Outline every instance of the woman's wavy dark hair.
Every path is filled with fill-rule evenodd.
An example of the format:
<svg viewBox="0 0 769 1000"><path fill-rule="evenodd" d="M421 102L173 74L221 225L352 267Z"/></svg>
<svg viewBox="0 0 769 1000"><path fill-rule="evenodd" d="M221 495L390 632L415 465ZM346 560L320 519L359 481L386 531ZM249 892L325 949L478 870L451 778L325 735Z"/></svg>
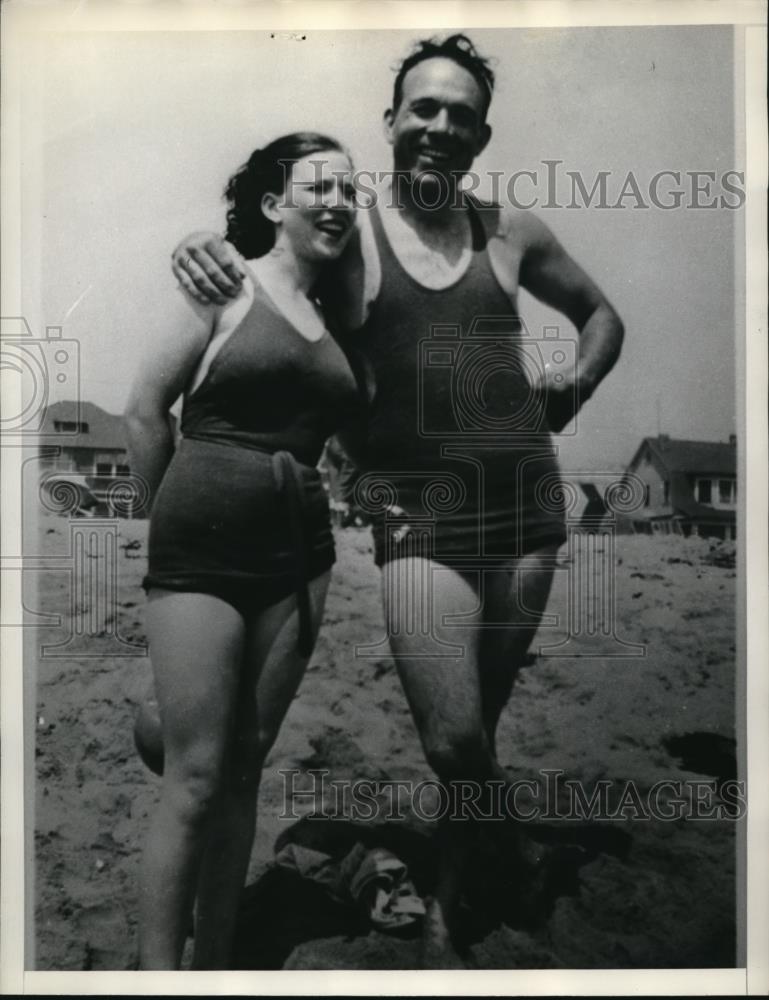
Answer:
<svg viewBox="0 0 769 1000"><path fill-rule="evenodd" d="M226 237L247 260L265 255L272 248L275 238L275 226L262 212L261 204L264 194L269 192L280 194L285 191L291 169L298 160L310 155L331 150L345 152L339 141L319 133L304 131L279 137L263 148L255 150L247 161L228 181L223 195L228 204Z"/></svg>

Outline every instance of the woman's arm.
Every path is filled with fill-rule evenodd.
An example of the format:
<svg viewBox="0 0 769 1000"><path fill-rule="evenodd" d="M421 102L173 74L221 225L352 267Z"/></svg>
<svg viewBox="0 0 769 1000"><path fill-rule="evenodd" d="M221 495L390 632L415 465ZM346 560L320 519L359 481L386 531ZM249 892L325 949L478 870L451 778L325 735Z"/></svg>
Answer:
<svg viewBox="0 0 769 1000"><path fill-rule="evenodd" d="M132 473L144 481L148 498L143 513L148 514L158 487L173 453L174 443L169 418L169 409L187 385L203 352L215 329L219 312L218 306L196 303L186 292L178 288L170 312L165 318L168 332L152 345L153 349L143 357L133 383L125 412L128 441L129 461Z"/></svg>

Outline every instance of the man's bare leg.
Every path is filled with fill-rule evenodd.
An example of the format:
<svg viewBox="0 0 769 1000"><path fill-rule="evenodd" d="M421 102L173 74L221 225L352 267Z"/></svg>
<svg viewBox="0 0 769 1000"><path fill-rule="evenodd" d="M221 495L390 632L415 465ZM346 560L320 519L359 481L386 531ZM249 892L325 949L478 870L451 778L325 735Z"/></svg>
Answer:
<svg viewBox="0 0 769 1000"><path fill-rule="evenodd" d="M508 569L485 571L485 600L484 617L491 622L509 622L509 628L494 627L482 629L480 642L479 665L484 725L491 750L496 755L496 732L501 714L511 695L515 680L540 624L550 593L558 545L550 545L512 561Z"/></svg>
<svg viewBox="0 0 769 1000"><path fill-rule="evenodd" d="M389 562L383 569L384 605L390 640L400 677L429 764L448 789L457 783L509 780L495 758L494 739L501 711L509 698L517 672L536 631L550 591L556 545L517 560L508 570L490 571L485 585L485 607L480 610L481 620L445 627L443 616L472 611L477 605L477 595L468 581L458 573L425 559L403 559ZM441 854L435 897L427 907L422 957L427 967L452 967L460 963L451 945L450 927L464 869L477 837L477 822L469 819L446 819L440 832ZM510 627L482 629L483 618L495 623L510 621ZM460 649L447 655L446 644L453 644Z"/></svg>
<svg viewBox="0 0 769 1000"><path fill-rule="evenodd" d="M426 559L400 559L386 564L383 571L384 604L390 642L403 688L418 730L427 760L449 793L459 781L483 783L496 776L496 766L483 723L482 702L478 665L479 631L471 625L445 627L441 620L446 613L471 612L477 605L477 595L464 577ZM476 823L447 816L438 832L441 848L438 882L433 900L428 903L423 940L423 966L430 968L461 967L462 963L452 948L449 929L460 887L460 881L474 837ZM460 648L447 654L446 643Z"/></svg>

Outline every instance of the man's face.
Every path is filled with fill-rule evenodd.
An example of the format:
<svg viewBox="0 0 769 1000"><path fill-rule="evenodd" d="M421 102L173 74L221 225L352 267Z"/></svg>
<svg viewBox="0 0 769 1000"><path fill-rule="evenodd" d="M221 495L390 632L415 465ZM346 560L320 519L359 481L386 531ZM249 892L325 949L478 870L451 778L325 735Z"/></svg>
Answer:
<svg viewBox="0 0 769 1000"><path fill-rule="evenodd" d="M450 59L435 57L419 63L404 76L401 102L397 111L388 110L385 114L386 136L393 148L395 170L407 172L414 178L418 176L463 174L469 170L475 157L484 149L490 137L491 130L484 120L485 101L481 86L469 72Z"/></svg>

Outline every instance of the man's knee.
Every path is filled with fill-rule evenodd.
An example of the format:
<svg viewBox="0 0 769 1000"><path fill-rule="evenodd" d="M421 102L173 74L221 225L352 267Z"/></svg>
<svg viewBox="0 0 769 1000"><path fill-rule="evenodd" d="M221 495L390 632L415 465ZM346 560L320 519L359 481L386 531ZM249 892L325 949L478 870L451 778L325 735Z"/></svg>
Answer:
<svg viewBox="0 0 769 1000"><path fill-rule="evenodd" d="M424 748L427 761L442 782L446 782L464 779L484 779L489 776L491 760L490 747L485 733L481 727L477 730L448 730L427 734L424 740Z"/></svg>

